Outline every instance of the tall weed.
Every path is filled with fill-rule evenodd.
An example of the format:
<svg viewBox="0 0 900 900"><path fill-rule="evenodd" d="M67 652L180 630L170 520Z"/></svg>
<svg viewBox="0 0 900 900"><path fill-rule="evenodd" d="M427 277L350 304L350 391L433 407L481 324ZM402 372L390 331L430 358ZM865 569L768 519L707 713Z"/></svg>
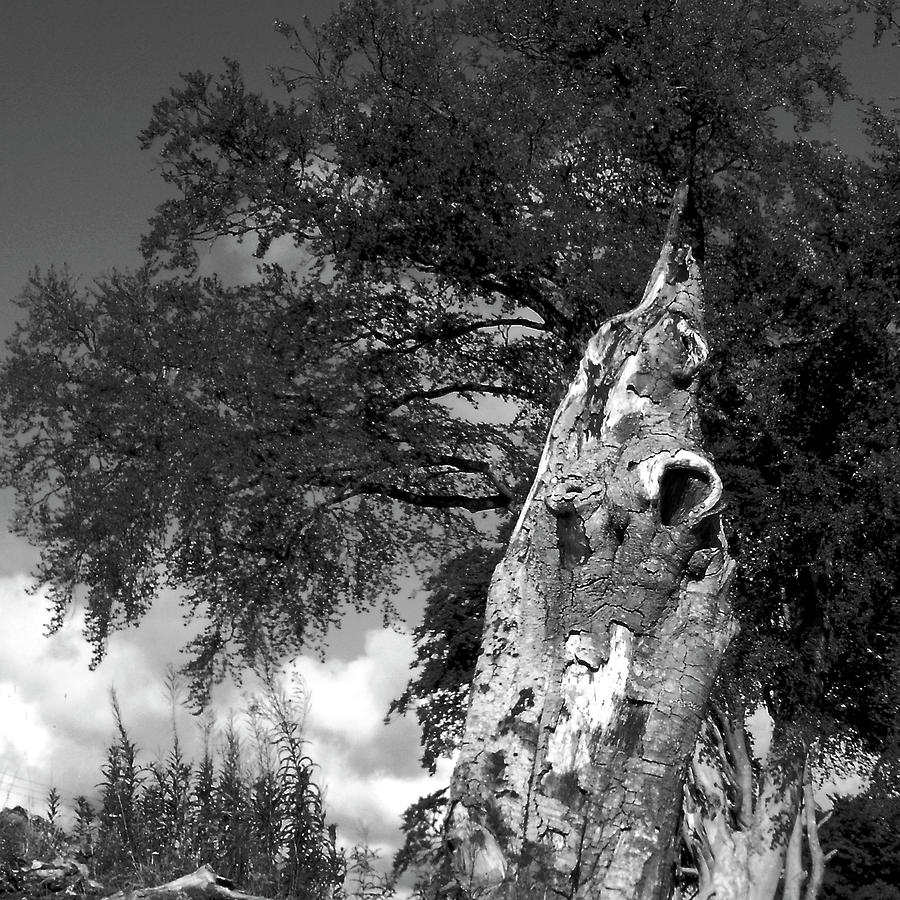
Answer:
<svg viewBox="0 0 900 900"><path fill-rule="evenodd" d="M72 841L89 864L94 878L113 890L162 883L206 863L248 892L268 897L302 900L338 900L345 897L344 884L347 866L343 852L336 846L335 828L326 823L323 797L314 777L316 767L306 752L301 730L307 702L301 681L286 691L270 676L261 695L251 699L245 715L249 728L241 729L233 716L226 722L218 740L214 739L214 725L208 718L201 723L202 749L199 761L185 759L173 712L171 747L163 759L142 764L138 748L130 737L115 693L111 697L116 733L105 754L98 811L83 797L77 799ZM170 673L167 680L174 706L179 686Z"/></svg>

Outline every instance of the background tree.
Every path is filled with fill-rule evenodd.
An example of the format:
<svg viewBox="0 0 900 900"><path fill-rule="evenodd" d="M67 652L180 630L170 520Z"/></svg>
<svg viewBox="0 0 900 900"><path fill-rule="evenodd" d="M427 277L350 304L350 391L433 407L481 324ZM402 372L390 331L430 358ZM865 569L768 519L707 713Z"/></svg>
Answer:
<svg viewBox="0 0 900 900"><path fill-rule="evenodd" d="M283 72L285 86L304 89L305 98L273 103L245 90L236 63L218 80L196 73L158 105L143 140L158 147L163 175L180 193L160 208L145 244L149 270L78 292L63 274L40 276L22 298L31 318L14 339L4 378L8 450L4 471L20 493L18 529L46 551L38 577L62 612L78 584L88 585L88 637L100 649L110 629L138 619L164 581L183 589L188 607L210 623L194 647L197 680L209 679L229 652L247 658L312 642L350 605L364 602L354 584L389 592L396 563L427 560L439 525L442 550L484 540L472 513L513 507L532 467L545 413L586 330L635 295L655 254L672 186L694 171L711 233L726 229L753 170L769 169L780 151L770 111L785 105L802 124L822 114L814 99L841 89L831 20L797 2L774 5L763 14L739 5L698 4L689 20L665 6L611 7L572 27L581 7L539 13L527 4L453 10L362 2L350 5L312 39L306 73ZM259 283L237 289L161 275L160 264L193 265L196 240L226 234L257 237L261 253L278 237L292 236L303 279L270 266ZM520 417L502 425L457 414L459 407L494 395L520 402ZM713 77L727 62L743 74L733 81ZM800 33L809 53L794 53Z"/></svg>
<svg viewBox="0 0 900 900"><path fill-rule="evenodd" d="M822 896L828 900L896 900L900 895L900 882L896 876L900 865L900 801L895 798L863 796L838 799L833 815L823 830L824 844L835 853L826 870Z"/></svg>

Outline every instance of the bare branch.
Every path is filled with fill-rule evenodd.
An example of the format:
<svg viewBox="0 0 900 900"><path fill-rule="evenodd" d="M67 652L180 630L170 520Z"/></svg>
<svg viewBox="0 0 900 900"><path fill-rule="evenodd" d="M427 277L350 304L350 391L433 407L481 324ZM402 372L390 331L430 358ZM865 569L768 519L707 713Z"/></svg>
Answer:
<svg viewBox="0 0 900 900"><path fill-rule="evenodd" d="M537 276L534 282L522 279L506 280L492 276L486 275L477 280L479 287L490 292L497 293L519 304L524 304L535 310L544 319L546 324L551 327L558 322L568 328L572 326L574 317L570 305L562 294L549 278Z"/></svg>
<svg viewBox="0 0 900 900"><path fill-rule="evenodd" d="M511 504L511 497L499 492L493 495L473 497L461 494L442 494L417 492L394 486L368 482L353 486L353 490L341 496L339 500L346 500L359 495L379 496L389 499L394 499L414 506L437 509L458 509L474 512L505 509Z"/></svg>
<svg viewBox="0 0 900 900"><path fill-rule="evenodd" d="M748 740L743 720L743 711L739 710L734 716L730 716L718 704L712 703L711 707L718 721L726 742L735 773L735 784L737 792L736 815L739 826L744 829L749 828L753 817L753 772L749 750Z"/></svg>
<svg viewBox="0 0 900 900"><path fill-rule="evenodd" d="M519 327L540 331L547 331L544 323L524 317L497 317L497 318L475 321L452 327L435 328L426 332L402 347L402 352L409 353L440 340L451 340L478 331L492 328Z"/></svg>
<svg viewBox="0 0 900 900"><path fill-rule="evenodd" d="M435 456L430 460L433 464L451 466L461 472L483 475L493 483L499 493L507 497L511 503L515 498L515 494L496 467L486 460L473 460L456 455Z"/></svg>
<svg viewBox="0 0 900 900"><path fill-rule="evenodd" d="M727 754L723 738L723 729L710 719L707 719L704 724L706 731L710 735L715 747L718 758L721 771L733 789L739 790L735 771Z"/></svg>
<svg viewBox="0 0 900 900"><path fill-rule="evenodd" d="M535 393L508 385L500 385L484 384L473 382L463 382L436 387L431 389L411 391L390 401L390 409L396 409L418 399L436 399L456 394L476 393L504 397L515 397L521 399L533 401L539 399Z"/></svg>

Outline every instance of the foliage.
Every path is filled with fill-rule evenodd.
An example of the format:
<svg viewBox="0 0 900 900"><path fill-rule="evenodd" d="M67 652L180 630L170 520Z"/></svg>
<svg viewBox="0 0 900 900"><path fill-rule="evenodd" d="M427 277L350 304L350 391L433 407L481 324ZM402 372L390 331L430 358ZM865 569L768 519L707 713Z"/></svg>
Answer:
<svg viewBox="0 0 900 900"><path fill-rule="evenodd" d="M404 835L404 844L395 856L393 869L395 876L411 870L416 876L415 889L421 897L430 897L435 887L445 884L449 877L448 867L449 857L444 851L444 825L449 799L449 788L443 788L422 797L408 807L403 816L402 830Z"/></svg>
<svg viewBox="0 0 900 900"><path fill-rule="evenodd" d="M293 679L289 690L281 689L275 676L267 676L265 693L249 699L241 729L232 715L221 730L221 741L212 744L214 724L208 715L201 721L203 744L198 763L184 758L174 720L175 704L181 701L180 681L172 670L166 679L173 705L172 743L166 757L144 763L125 725L115 693L112 698L116 737L107 749L97 807L83 795L74 799L74 821L68 833L56 824L61 797L54 787L47 796L47 816L30 815L20 807L0 811L0 893L17 890L35 859L57 860L58 869L78 867L111 891L159 885L206 864L250 894L295 900L370 900L394 896L394 876L380 865L379 854L364 840L346 850L337 847L334 825L326 825L323 795L313 779L315 766L306 753L301 726L307 703L303 683ZM43 887L40 896L53 896L59 887Z"/></svg>
<svg viewBox="0 0 900 900"><path fill-rule="evenodd" d="M859 797L843 798L837 802L832 817L823 829L823 843L826 850L835 852L826 870L821 900L898 900L900 895L900 800L896 797L873 797L865 795Z"/></svg>
<svg viewBox="0 0 900 900"><path fill-rule="evenodd" d="M395 896L394 876L378 867L379 853L372 849L365 840L363 843L355 845L349 852L347 862L347 885L349 896L357 900L381 900Z"/></svg>
<svg viewBox="0 0 900 900"><path fill-rule="evenodd" d="M411 665L417 671L403 693L391 703L389 715L414 709L422 731L423 764L433 775L438 758L449 756L461 737L464 724L465 703L479 654L484 620L485 599L491 575L501 552L495 547L476 547L450 558L425 585L429 598L422 622L413 632L417 656Z"/></svg>
<svg viewBox="0 0 900 900"><path fill-rule="evenodd" d="M193 72L157 106L141 140L158 151L164 178L178 191L155 215L144 245L149 267L135 276L116 275L85 291L63 273L37 274L21 299L26 313L0 377L7 440L2 472L17 493L17 530L43 549L36 579L53 600L55 627L85 585L86 634L99 658L111 630L139 620L162 586L181 590L188 613L206 626L190 647L197 699L228 667L313 646L346 610L388 598L400 574L482 545L498 522L477 513L514 511L527 488L548 411L585 334L603 317L631 303L656 252L671 188L685 177L696 184L711 237L740 231L746 197L785 154L771 110L785 108L800 128L824 116L824 100L846 90L834 57L843 23L797 0L765 5L692 0L690 11L662 3L589 6L570 0L547 9L522 0L444 8L400 0L356 0L307 37L282 24L302 67L281 72L282 101L248 92L235 62L218 78ZM255 238L258 253L292 244L293 275L269 265L254 284L236 288L190 278L198 241L224 236ZM516 411L512 423L472 408L498 397Z"/></svg>
<svg viewBox="0 0 900 900"><path fill-rule="evenodd" d="M219 81L196 74L157 107L143 140L160 148L164 176L183 195L162 207L144 249L172 254L177 263L192 263L195 241L227 232L254 235L264 251L270 240L286 235L333 255L338 265L380 276L386 266L430 271L455 286L531 307L564 340L576 337L639 290L659 238L659 203L692 168L709 176L774 161L772 108L784 106L801 126L823 115L820 99L845 89L833 56L840 38L828 16L795 0L766 5L695 0L687 10L664 3L587 5L570 1L547 7L524 0L443 8L415 2L361 0L346 4L338 15L307 38L283 24L305 67L281 72L284 86L306 93L304 100L272 105L247 93L233 64ZM273 178L275 161L294 176Z"/></svg>
<svg viewBox="0 0 900 900"><path fill-rule="evenodd" d="M423 284L415 314L405 312L405 298L387 284L380 305L354 288L299 281L271 268L260 283L228 290L215 281L151 280L149 273L114 277L90 290L79 290L64 273L36 276L23 298L30 317L14 338L3 374L7 480L16 486L21 507L14 528L45 549L36 577L48 588L57 628L82 585L86 585L86 634L99 658L110 630L138 621L163 585L181 589L188 613L206 624L192 644L191 670L199 697L232 659L259 661L317 641L345 612L391 596L399 574L430 559L434 546L464 545L479 538L468 510L508 506L513 496L505 481L524 477L535 445L495 423L465 421L455 415L444 399L507 392L527 399L547 377L536 368L533 338L504 339L503 333L519 319L485 314L462 325L453 300ZM497 387L491 364L499 364L515 387Z"/></svg>
<svg viewBox="0 0 900 900"><path fill-rule="evenodd" d="M160 884L206 864L250 893L274 897L318 899L342 890L346 865L342 851L336 847L334 826L327 826L321 793L313 778L314 763L304 753L299 728L306 705L301 684L287 695L270 682L264 695L251 703L253 759L248 759L248 749L233 720L226 723L220 747L210 746L210 727L206 728L203 754L198 764L184 759L176 731L166 759L143 764L125 726L115 696L113 701L117 738L108 748L97 814L85 798L78 798L72 838L91 867L92 876L113 889Z"/></svg>
<svg viewBox="0 0 900 900"><path fill-rule="evenodd" d="M870 167L802 143L792 150L788 179L792 198L739 239L754 248L733 247L746 263L728 292L735 303L715 306L712 342L720 348L707 399L706 429L728 492L733 549L741 565L736 590L744 630L733 650L749 705L764 701L777 720L815 722L820 729L846 728L879 745L894 727L899 694L895 676L900 645L899 571L897 567L900 484L895 476L900 407L896 376L898 272L894 253L900 239L896 173L889 165Z"/></svg>

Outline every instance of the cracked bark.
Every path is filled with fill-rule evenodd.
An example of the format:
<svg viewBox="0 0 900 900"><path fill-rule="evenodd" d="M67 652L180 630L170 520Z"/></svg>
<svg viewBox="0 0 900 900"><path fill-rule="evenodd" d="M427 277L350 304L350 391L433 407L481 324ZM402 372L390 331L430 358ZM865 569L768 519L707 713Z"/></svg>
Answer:
<svg viewBox="0 0 900 900"><path fill-rule="evenodd" d="M726 548L718 513L722 487L714 466L703 450L695 402L696 376L709 353L703 332L700 269L689 242L678 237L685 193L680 191L661 255L639 306L604 323L589 343L576 377L553 420L536 479L490 591L484 635L461 752L452 781L448 841L454 851L455 880L463 892L483 899L549 897L655 900L669 895L678 838L683 784L722 655L736 629L727 596L733 565Z"/></svg>

